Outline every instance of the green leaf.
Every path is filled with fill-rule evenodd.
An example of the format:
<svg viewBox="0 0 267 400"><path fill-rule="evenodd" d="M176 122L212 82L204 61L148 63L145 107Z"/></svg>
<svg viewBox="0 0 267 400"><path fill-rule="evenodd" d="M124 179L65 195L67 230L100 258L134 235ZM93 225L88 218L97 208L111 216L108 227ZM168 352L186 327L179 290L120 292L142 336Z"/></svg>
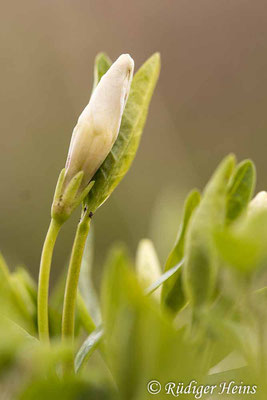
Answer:
<svg viewBox="0 0 267 400"><path fill-rule="evenodd" d="M37 304L37 286L35 281L27 270L27 269L21 266L20 266L16 268L14 274L23 282L24 286L28 292L32 299L35 304Z"/></svg>
<svg viewBox="0 0 267 400"><path fill-rule="evenodd" d="M209 375L208 378L209 385L217 385L219 388L219 393L220 391L220 385L224 382L229 382L233 381L240 382L242 381L247 383L247 382L251 380L251 377L252 373L249 367L245 366L246 367L241 367L239 368L221 372ZM244 396L247 395L245 391Z"/></svg>
<svg viewBox="0 0 267 400"><path fill-rule="evenodd" d="M255 270L265 265L267 261L267 248L266 244L267 232L267 210L265 209L242 216L238 223L223 230L215 232L215 241L221 257L227 265L245 274L251 274Z"/></svg>
<svg viewBox="0 0 267 400"><path fill-rule="evenodd" d="M91 334L94 330L96 326L94 321L89 313L86 305L84 300L79 291L78 290L77 299L77 305L76 305L78 313L79 319L79 321L82 326L88 334Z"/></svg>
<svg viewBox="0 0 267 400"><path fill-rule="evenodd" d="M101 323L101 316L99 303L97 295L92 279L93 252L93 230L91 226L89 234L87 238L84 252L82 260L79 282L79 290L82 297L86 306L88 312L91 316L93 318L94 322L97 326Z"/></svg>
<svg viewBox="0 0 267 400"><path fill-rule="evenodd" d="M149 381L155 377L160 382L167 382L175 380L178 375L179 379L188 381L195 376L199 376L199 372L205 373L208 369L206 355L199 357L199 352L203 353L203 345L201 351L196 343L188 339L183 328L176 331L172 323L151 298L144 295L133 272L125 262L125 255L121 252L117 251L106 268L101 292L103 309L103 318L105 329L105 345L107 356L110 361L110 367L119 390L120 397L124 399L130 399L147 400L147 393L144 389Z"/></svg>
<svg viewBox="0 0 267 400"><path fill-rule="evenodd" d="M33 344L40 344L39 340L35 337L29 334L28 332L15 322L7 317L5 317L1 316L1 327L4 331L4 332L9 334L10 340L15 339L19 339L20 342L27 343L30 341Z"/></svg>
<svg viewBox="0 0 267 400"><path fill-rule="evenodd" d="M159 75L160 65L160 55L157 53L146 61L134 76L129 96L122 119L121 125L118 137L111 151L100 168L93 177L95 183L86 200L88 208L93 212L106 200L127 172L135 156L139 143L146 119L151 98Z"/></svg>
<svg viewBox="0 0 267 400"><path fill-rule="evenodd" d="M94 70L94 78L93 91L97 85L102 77L108 70L110 67L112 63L112 62L108 56L104 53L98 53L95 59Z"/></svg>
<svg viewBox="0 0 267 400"><path fill-rule="evenodd" d="M95 350L99 345L101 340L102 340L104 333L103 328L99 327L91 333L88 337L84 342L77 353L74 364L75 368L75 372L78 373L80 369L84 364L90 357Z"/></svg>
<svg viewBox="0 0 267 400"><path fill-rule="evenodd" d="M156 251L152 241L148 239L144 239L139 242L137 251L136 260L136 269L138 280L143 288L147 288L148 287L161 276L161 270L160 265ZM160 295L160 292L157 292L156 295Z"/></svg>
<svg viewBox="0 0 267 400"><path fill-rule="evenodd" d="M223 227L225 222L226 204L227 186L235 164L235 158L231 155L224 159L216 170L206 187L200 204L193 216L192 221L189 227L186 243L186 255L184 273L184 281L186 293L191 303L194 307L202 305L207 302L212 298L216 284L218 264L218 258L214 242L214 231Z"/></svg>
<svg viewBox="0 0 267 400"><path fill-rule="evenodd" d="M0 312L0 364L1 386L1 398L2 396L4 387L5 377L8 377L9 375L14 376L14 372L13 368L18 371L18 358L20 358L20 364L21 362L21 355L24 353L29 354L29 349L33 350L39 343L37 339L29 334L29 333L18 324L14 320L14 315L12 314L8 317L4 315ZM13 398L13 396L11 397L8 396L8 398ZM17 383L13 385L17 385Z"/></svg>
<svg viewBox="0 0 267 400"><path fill-rule="evenodd" d="M48 380L46 376L40 376L26 383L26 389L24 384L23 392L16 398L19 400L57 400L61 399L68 400L114 400L118 398L114 396L114 388L103 382L99 383L91 382L93 379L88 380L84 379L77 375L70 376L66 379L58 379L58 377L53 377Z"/></svg>
<svg viewBox="0 0 267 400"><path fill-rule="evenodd" d="M267 286L265 286L261 288L254 291L253 294L253 295L257 297L262 298L266 301L267 301Z"/></svg>
<svg viewBox="0 0 267 400"><path fill-rule="evenodd" d="M10 273L6 263L2 255L0 253L0 312L7 316L12 316L12 320L18 324L31 333L35 333L36 329L34 313L34 306L33 302L24 286L21 281L18 280L17 277Z"/></svg>
<svg viewBox="0 0 267 400"><path fill-rule="evenodd" d="M175 273L181 269L184 262L184 260L183 259L180 263L168 270L164 273L154 282L145 290L145 294L148 295L149 295L152 293L164 283L165 283L174 276Z"/></svg>
<svg viewBox="0 0 267 400"><path fill-rule="evenodd" d="M37 311L36 304L33 300L26 287L24 283L16 273L12 273L10 276L10 282L12 286L14 292L16 292L17 297L20 301L20 306L21 308L23 304L23 310L25 310L26 315L31 317L32 322L35 326L36 321L36 317Z"/></svg>
<svg viewBox="0 0 267 400"><path fill-rule="evenodd" d="M248 204L252 197L254 190L256 177L255 166L251 160L243 160L237 167L229 183L229 187L227 197L227 201L226 222L229 223L231 222L241 215L242 212L246 209Z"/></svg>
<svg viewBox="0 0 267 400"><path fill-rule="evenodd" d="M116 244L110 250L106 261L104 267L105 276L114 273L114 276L109 276L109 280L115 280L115 276L117 276L117 269L123 266L124 268L132 269L132 265L127 249L124 245ZM112 321L113 317L115 318L114 312L116 308L116 300L114 295L113 304L108 304L108 300L109 294L111 288L105 286L110 284L107 281L107 279L103 279L101 291L102 296L101 297L101 306L102 312L107 313L111 313L108 317L108 322ZM107 327L107 319L103 319L105 326L105 330ZM118 298L120 295L118 292Z"/></svg>
<svg viewBox="0 0 267 400"><path fill-rule="evenodd" d="M177 237L175 244L167 259L165 266L165 271L170 271L173 267L181 262L184 256L185 238L189 223L192 216L194 212L198 206L200 202L201 196L197 190L192 190L194 191L190 192L185 202L182 220ZM182 282L182 268L179 268L171 277L164 282L162 289L162 303L175 313L182 309L186 303L186 298Z"/></svg>

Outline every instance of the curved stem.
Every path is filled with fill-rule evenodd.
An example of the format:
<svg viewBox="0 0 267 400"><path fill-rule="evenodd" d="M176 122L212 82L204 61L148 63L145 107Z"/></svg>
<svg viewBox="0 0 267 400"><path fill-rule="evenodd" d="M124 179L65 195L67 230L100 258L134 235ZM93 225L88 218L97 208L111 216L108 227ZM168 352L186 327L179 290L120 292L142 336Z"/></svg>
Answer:
<svg viewBox="0 0 267 400"><path fill-rule="evenodd" d="M49 341L49 334L48 311L48 306L49 284L50 271L52 258L55 242L62 224L54 219L51 220L49 227L45 240L43 247L41 258L40 269L39 273L38 294L38 324L39 336L40 340L45 341Z"/></svg>
<svg viewBox="0 0 267 400"><path fill-rule="evenodd" d="M63 311L62 320L62 340L73 340L74 336L74 330L75 308L77 293L78 284L82 259L86 241L89 232L90 226L90 219L86 211L79 224L77 229L73 246L72 251L66 284L64 299Z"/></svg>

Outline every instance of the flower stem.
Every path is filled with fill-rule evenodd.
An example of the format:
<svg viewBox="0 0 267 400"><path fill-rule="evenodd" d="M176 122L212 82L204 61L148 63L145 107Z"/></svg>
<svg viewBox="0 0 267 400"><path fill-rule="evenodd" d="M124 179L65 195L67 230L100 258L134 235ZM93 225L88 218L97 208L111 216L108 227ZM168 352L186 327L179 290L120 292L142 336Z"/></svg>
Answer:
<svg viewBox="0 0 267 400"><path fill-rule="evenodd" d="M49 342L49 334L48 311L49 280L51 264L54 246L60 229L62 225L62 223L52 218L50 223L43 247L41 258L40 269L39 273L38 294L38 323L39 337L41 341Z"/></svg>
<svg viewBox="0 0 267 400"><path fill-rule="evenodd" d="M87 211L85 211L78 225L73 246L72 251L66 284L64 299L63 311L62 320L62 340L73 340L74 336L74 330L75 308L77 293L78 284L82 259L86 241L89 232L90 226L90 219Z"/></svg>

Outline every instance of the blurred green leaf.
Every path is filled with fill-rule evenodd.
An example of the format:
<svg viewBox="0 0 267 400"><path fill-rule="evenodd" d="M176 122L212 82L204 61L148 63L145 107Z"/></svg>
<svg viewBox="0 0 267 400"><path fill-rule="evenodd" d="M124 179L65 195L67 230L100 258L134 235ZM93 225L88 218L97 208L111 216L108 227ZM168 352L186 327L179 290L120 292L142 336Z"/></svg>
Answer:
<svg viewBox="0 0 267 400"><path fill-rule="evenodd" d="M106 200L127 172L135 156L146 119L151 98L159 75L160 65L160 55L157 52L144 63L134 76L129 96L122 119L121 125L118 137L111 151L100 168L98 170L93 178L95 183L86 200L87 206L93 212Z"/></svg>
<svg viewBox="0 0 267 400"><path fill-rule="evenodd" d="M75 372L77 373L85 362L89 359L91 355L98 346L103 337L104 332L102 327L100 327L93 331L87 338L83 343L76 355L75 360Z"/></svg>
<svg viewBox="0 0 267 400"><path fill-rule="evenodd" d="M109 261L105 271L102 289L103 318L105 326L105 339L107 355L110 362L111 369L119 389L120 394L122 399L130 399L147 400L147 384L150 380L155 378L161 382L168 382L177 379L177 375L181 381L205 374L208 369L208 359L201 349L202 357L198 356L199 349L197 343L187 339L184 329L176 331L167 316L154 306L157 304L144 295L132 270L126 266L124 253L117 250ZM165 398L163 392L159 398Z"/></svg>
<svg viewBox="0 0 267 400"><path fill-rule="evenodd" d="M189 227L186 244L186 250L185 267L183 270L186 293L191 303L194 307L199 306L210 300L214 292L216 283L218 264L218 259L213 237L215 230L218 230L224 226L226 209L226 205L227 185L235 164L235 157L231 155L223 159L205 188L201 202L193 216L192 221Z"/></svg>
<svg viewBox="0 0 267 400"><path fill-rule="evenodd" d="M13 274L16 275L21 282L23 282L25 288L28 292L32 299L35 304L37 304L37 285L35 281L25 267L20 266L16 268Z"/></svg>
<svg viewBox="0 0 267 400"><path fill-rule="evenodd" d="M137 276L141 286L145 289L161 277L161 269L160 265L155 248L152 241L148 239L142 239L139 243L137 251L136 260L136 270ZM156 298L160 295L159 291L155 292Z"/></svg>
<svg viewBox="0 0 267 400"><path fill-rule="evenodd" d="M68 400L108 400L115 399L113 391L109 386L105 387L102 382L97 385L94 383L88 382L76 376L70 376L68 379L62 380L56 377L48 379L41 377L32 381L18 398L20 400L57 400L61 399Z"/></svg>
<svg viewBox="0 0 267 400"><path fill-rule="evenodd" d="M183 259L180 263L168 270L164 273L155 281L148 287L146 289L144 293L147 295L151 294L163 284L173 277L176 272L181 269L184 262L184 260Z"/></svg>
<svg viewBox="0 0 267 400"><path fill-rule="evenodd" d="M132 264L126 247L120 244L117 244L110 248L104 267L104 272L109 270L110 274L114 272L113 280L115 280L116 268L121 265L128 269L132 269ZM109 287L105 288L106 282L104 278L103 281L101 293L102 295L101 302L102 302L101 307L102 311L106 312L106 306L108 306L106 298L109 294L108 291ZM112 313L108 315L108 320L104 318L105 330L107 322L111 323L113 318L112 318L116 308L116 299L115 296L111 305L115 307L108 307Z"/></svg>
<svg viewBox="0 0 267 400"><path fill-rule="evenodd" d="M240 367L242 368L233 369L226 371L209 375L208 377L208 381L209 385L217 385L220 391L220 385L224 382L229 382L233 381L238 382L244 382L247 386L250 382L252 387L255 382L251 381L252 371L247 367ZM244 393L242 397L245 396L247 397L247 393ZM231 396L233 399L234 397Z"/></svg>
<svg viewBox="0 0 267 400"><path fill-rule="evenodd" d="M241 215L242 212L246 209L248 204L252 197L254 190L256 177L255 166L251 160L243 160L237 167L229 183L229 187L227 197L227 204L226 219L227 223L231 222Z"/></svg>
<svg viewBox="0 0 267 400"><path fill-rule="evenodd" d="M22 304L21 303L21 308L23 308L23 312L29 316L34 326L35 324L36 326L36 321L37 307L27 289L26 289L24 281L20 279L20 276L13 272L10 276L10 282L14 291Z"/></svg>
<svg viewBox="0 0 267 400"><path fill-rule="evenodd" d="M49 325L50 335L53 337L61 337L61 321L64 296L65 285L66 279L66 267L60 275L52 291L49 301Z"/></svg>
<svg viewBox="0 0 267 400"><path fill-rule="evenodd" d="M2 385L3 381L3 376L7 376L8 372L12 374L13 369L17 367L17 362L20 356L24 351L28 351L35 346L38 345L38 340L32 336L25 330L20 326L14 322L14 318L13 314L10 314L10 318L7 317L0 312L0 366L1 388L1 396L3 391ZM14 389L17 390L17 385L15 385Z"/></svg>
<svg viewBox="0 0 267 400"><path fill-rule="evenodd" d="M264 299L266 302L267 300L267 286L266 286L264 287L263 287L254 291L253 294L256 297Z"/></svg>
<svg viewBox="0 0 267 400"><path fill-rule="evenodd" d="M165 272L173 268L173 267L181 262L184 256L185 237L190 220L193 213L198 206L200 202L201 196L197 190L193 190L193 191L189 193L184 205L182 220L177 237L175 244L168 257L165 266ZM164 282L162 289L162 303L175 313L182 309L186 302L186 297L184 291L182 280L182 270L183 269L179 268L176 273Z"/></svg>
<svg viewBox="0 0 267 400"><path fill-rule="evenodd" d="M14 276L10 273L8 268L2 255L0 253L0 311L5 315L21 326L29 332L32 333L36 332L35 320L34 311L34 305L32 300L21 282Z"/></svg>
<svg viewBox="0 0 267 400"><path fill-rule="evenodd" d="M93 231L91 226L89 234L87 238L84 252L82 260L80 276L79 281L79 290L82 297L86 306L88 312L97 326L101 323L101 316L99 303L98 298L92 279L93 252Z"/></svg>
<svg viewBox="0 0 267 400"><path fill-rule="evenodd" d="M243 216L241 220L236 224L222 231L217 231L215 234L215 241L221 257L228 265L246 274L251 274L256 269L264 265L267 261L267 248L266 244L267 238L267 210L260 210L257 212L252 213Z"/></svg>
<svg viewBox="0 0 267 400"><path fill-rule="evenodd" d="M79 319L80 323L87 333L90 334L94 330L96 326L94 321L91 316L91 315L88 311L87 307L84 300L79 291L78 290L77 299L77 303L76 305L79 317Z"/></svg>

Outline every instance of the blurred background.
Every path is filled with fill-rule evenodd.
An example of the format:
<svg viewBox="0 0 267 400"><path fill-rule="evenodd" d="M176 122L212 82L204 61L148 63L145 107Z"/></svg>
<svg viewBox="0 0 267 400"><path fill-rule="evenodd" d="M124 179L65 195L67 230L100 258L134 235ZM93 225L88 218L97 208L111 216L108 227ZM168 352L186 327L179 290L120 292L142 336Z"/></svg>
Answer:
<svg viewBox="0 0 267 400"><path fill-rule="evenodd" d="M265 1L237 0L222 1L208 0L112 0L32 0L22 1L3 2L0 15L1 67L0 79L1 125L0 170L1 177L0 248L12 268L19 263L26 264L37 277L41 248L48 225L50 208L55 185L59 172L64 165L73 128L80 113L89 100L91 89L94 58L99 51L105 51L114 61L122 52L128 52L135 59L136 69L155 51L160 51L162 58L162 72L152 103L138 154L130 171L108 201L98 211L94 217L95 251L95 265L101 266L109 245L118 240L125 241L134 255L139 238L148 237L155 241L162 262L176 236L182 203L187 191L194 187L202 188L215 167L224 155L232 151L240 158L250 157L255 161L258 173L258 189L267 189L267 7ZM54 276L60 272L67 261L79 212L65 225L56 247L53 269Z"/></svg>

